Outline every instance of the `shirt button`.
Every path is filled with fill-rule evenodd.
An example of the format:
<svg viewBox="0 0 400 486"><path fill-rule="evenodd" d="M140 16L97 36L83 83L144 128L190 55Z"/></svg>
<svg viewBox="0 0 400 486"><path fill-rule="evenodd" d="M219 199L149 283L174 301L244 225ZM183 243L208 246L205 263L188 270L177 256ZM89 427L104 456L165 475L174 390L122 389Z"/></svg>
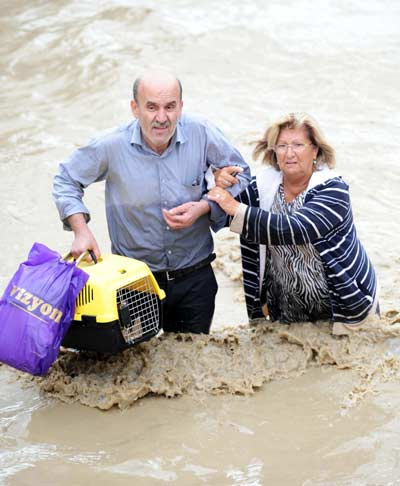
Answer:
<svg viewBox="0 0 400 486"><path fill-rule="evenodd" d="M166 230L170 230L170 227L168 226L166 226Z"/></svg>
<svg viewBox="0 0 400 486"><path fill-rule="evenodd" d="M167 205L168 203L168 201L164 201L164 205Z"/></svg>
<svg viewBox="0 0 400 486"><path fill-rule="evenodd" d="M168 254L170 255L172 253L171 250L168 250Z"/></svg>

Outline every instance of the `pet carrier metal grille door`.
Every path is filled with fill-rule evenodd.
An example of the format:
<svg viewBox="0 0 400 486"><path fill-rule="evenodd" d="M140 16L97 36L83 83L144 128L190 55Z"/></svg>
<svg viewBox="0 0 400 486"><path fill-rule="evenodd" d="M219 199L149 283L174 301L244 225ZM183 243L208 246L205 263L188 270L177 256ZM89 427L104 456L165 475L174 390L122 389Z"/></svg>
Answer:
<svg viewBox="0 0 400 486"><path fill-rule="evenodd" d="M141 337L149 334L153 335L158 329L159 325L159 311L157 295L153 292L153 287L148 277L145 277L128 286L118 289L116 296L120 319L122 333L125 340L128 344L132 344Z"/></svg>

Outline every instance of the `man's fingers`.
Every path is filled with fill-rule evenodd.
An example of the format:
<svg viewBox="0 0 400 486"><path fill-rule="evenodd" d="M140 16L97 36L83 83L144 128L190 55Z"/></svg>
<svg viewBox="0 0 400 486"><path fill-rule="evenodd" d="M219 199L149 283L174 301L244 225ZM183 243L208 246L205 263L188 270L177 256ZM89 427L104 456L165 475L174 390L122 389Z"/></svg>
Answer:
<svg viewBox="0 0 400 486"><path fill-rule="evenodd" d="M186 217L186 215L184 214L172 214L173 209L172 211L163 210L164 217L166 221L170 224L183 223Z"/></svg>
<svg viewBox="0 0 400 486"><path fill-rule="evenodd" d="M243 172L242 168L238 166L227 166L215 173L215 179L217 186L225 188L229 187L239 182L239 180L235 177L238 173Z"/></svg>
<svg viewBox="0 0 400 486"><path fill-rule="evenodd" d="M76 248L73 250L71 250L71 255L72 255L74 259L78 259L79 257L90 249L94 255L97 262L101 258L101 253L97 246L96 248L82 247L84 248ZM86 262L93 263L94 261L89 251L87 255L84 259Z"/></svg>
<svg viewBox="0 0 400 486"><path fill-rule="evenodd" d="M163 211L167 211L168 214L177 215L184 214L189 211L193 204L192 202L187 202L189 203L184 203L169 210L164 210L163 208Z"/></svg>
<svg viewBox="0 0 400 486"><path fill-rule="evenodd" d="M169 210L163 210L165 211L170 215L178 215L183 213L184 212L184 208L181 207L183 206L178 206Z"/></svg>
<svg viewBox="0 0 400 486"><path fill-rule="evenodd" d="M176 218L181 214L176 212L176 208L169 210L163 209L162 211L165 219L171 221L176 219Z"/></svg>

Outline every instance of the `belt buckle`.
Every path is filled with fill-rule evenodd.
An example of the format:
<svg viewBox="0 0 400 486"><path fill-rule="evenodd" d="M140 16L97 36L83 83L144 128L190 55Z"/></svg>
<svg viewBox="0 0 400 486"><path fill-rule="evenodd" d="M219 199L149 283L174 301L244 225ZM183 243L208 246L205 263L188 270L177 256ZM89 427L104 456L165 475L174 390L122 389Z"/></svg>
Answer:
<svg viewBox="0 0 400 486"><path fill-rule="evenodd" d="M175 277L171 276L169 271L164 272L166 273L167 281L172 281L175 279L173 278Z"/></svg>

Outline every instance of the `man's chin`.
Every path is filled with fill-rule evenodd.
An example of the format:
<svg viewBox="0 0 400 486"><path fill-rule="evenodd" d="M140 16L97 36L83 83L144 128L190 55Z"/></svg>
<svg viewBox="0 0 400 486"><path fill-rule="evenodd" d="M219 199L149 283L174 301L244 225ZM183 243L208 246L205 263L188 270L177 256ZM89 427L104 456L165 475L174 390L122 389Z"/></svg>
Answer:
<svg viewBox="0 0 400 486"><path fill-rule="evenodd" d="M171 135L168 131L164 131L162 132L153 132L153 138L154 142L162 144L163 143L168 143L172 137L172 133Z"/></svg>
<svg viewBox="0 0 400 486"><path fill-rule="evenodd" d="M162 137L153 137L151 141L151 145L158 151L159 150L165 150L168 146L172 137L164 136Z"/></svg>

